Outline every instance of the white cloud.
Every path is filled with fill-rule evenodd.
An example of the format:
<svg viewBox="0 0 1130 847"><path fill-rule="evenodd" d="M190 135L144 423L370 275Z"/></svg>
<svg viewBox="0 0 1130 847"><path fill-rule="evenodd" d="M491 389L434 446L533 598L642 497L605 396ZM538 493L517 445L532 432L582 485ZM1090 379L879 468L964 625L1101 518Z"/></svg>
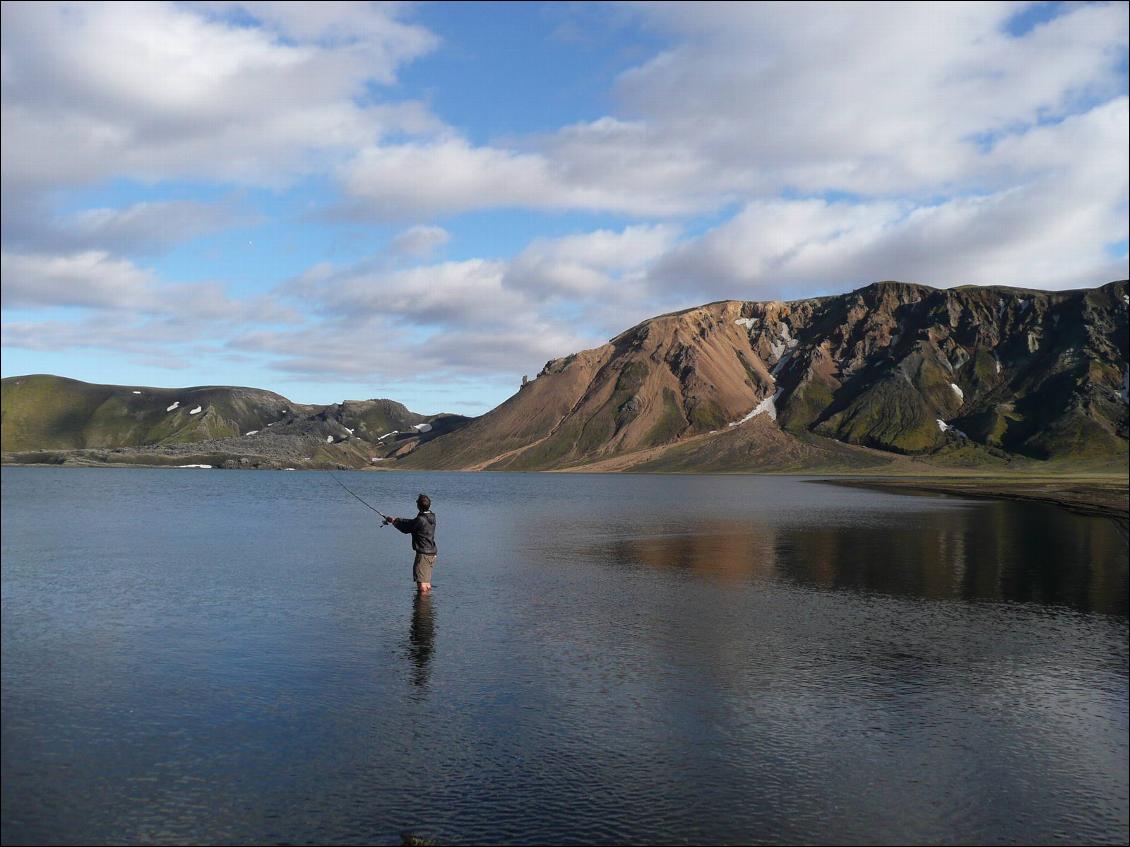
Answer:
<svg viewBox="0 0 1130 847"><path fill-rule="evenodd" d="M210 3L179 5L160 3L4 3L2 9L2 120L0 156L4 212L3 300L5 308L72 307L132 312L144 321L210 319L230 329L233 321L293 321L295 316L264 297L234 300L219 283L165 284L136 262L136 256L162 251L195 236L252 220L233 194L218 203L157 199L116 208L98 207L60 214L54 210L62 191L122 177L156 183L188 178L280 187L307 173L320 174L385 133L432 133L441 125L422 104L410 101L373 103L373 83L391 84L400 65L431 50L438 41L425 29L398 21L399 7L373 4ZM5 343L17 344L17 335L5 329Z"/></svg>
<svg viewBox="0 0 1130 847"><path fill-rule="evenodd" d="M418 266L406 269L381 269L369 261L341 269L323 265L286 285L285 292L301 299L307 309L320 319L289 329L263 329L241 334L230 342L233 349L269 356L272 368L298 377L330 373L343 379L364 381L373 377L414 379L426 375L445 379L535 371L549 359L598 342L595 337L574 332L568 325L542 310L536 298L502 288L507 263L479 259Z"/></svg>
<svg viewBox="0 0 1130 847"><path fill-rule="evenodd" d="M598 296L606 299L613 294L618 282L626 282L672 247L678 234L678 228L668 225L628 226L622 231L601 230L553 239L536 239L508 265L502 284L508 289L527 292L536 297L560 296L570 298Z"/></svg>
<svg viewBox="0 0 1130 847"><path fill-rule="evenodd" d="M523 255L533 255L545 260L563 262L583 262L595 268L608 271L627 270L639 267L659 257L671 246L678 234L678 228L668 224L629 226L618 232L606 229L560 237L555 239L537 239L526 248Z"/></svg>
<svg viewBox="0 0 1130 847"><path fill-rule="evenodd" d="M608 192L569 185L544 156L492 147L473 147L466 140L451 136L428 142L367 146L339 171L343 187L352 201L349 208L356 213L391 219L416 218L481 209L519 207L551 209L616 207L617 199Z"/></svg>
<svg viewBox="0 0 1130 847"><path fill-rule="evenodd" d="M212 323L216 329L228 328L241 322L294 323L301 320L297 313L268 296L232 297L224 286L216 282L164 283L149 269L101 250L89 250L70 254L0 253L0 271L3 281L3 310L59 308L116 312L114 320L141 320L162 321L166 326ZM11 337L5 332L4 345L14 343Z"/></svg>
<svg viewBox="0 0 1130 847"><path fill-rule="evenodd" d="M389 7L348 4L297 10L294 4L245 4L245 12L258 18L259 26L236 25L192 9L157 3L3 4L3 174L7 191L22 185L26 190L92 182L118 175L150 180L195 177L277 185L371 142L383 132L421 123L420 107L365 108L356 101L368 81L392 82L397 65L429 51L437 42L426 30L397 22ZM232 4L219 4L209 10L222 12Z"/></svg>
<svg viewBox="0 0 1130 847"><path fill-rule="evenodd" d="M90 208L62 217L49 215L42 207L27 209L3 218L3 236L5 247L38 252L54 251L64 253L86 250L104 250L116 253L145 254L160 252L199 235L220 230L238 223L251 223L255 218L238 208L238 203L231 200L213 203L180 200L139 202L123 208Z"/></svg>
<svg viewBox="0 0 1130 847"><path fill-rule="evenodd" d="M1030 177L1030 164L1022 158L1007 160L995 150L1007 140L1115 98L1125 90L1126 4L1077 6L1021 35L1009 34L1006 24L1022 7L1009 4L843 4L814 8L789 4L660 4L636 7L642 18L677 39L674 47L623 74L619 81L620 114L568 126L517 146L476 145L450 134L426 141L369 145L338 172L355 211L384 218L419 217L494 208L577 209L649 216L685 215L788 193L847 192L867 198L901 197L924 202L973 191L1004 190ZM1109 148L1096 151L1107 166L1115 166L1123 151Z"/></svg>
<svg viewBox="0 0 1130 847"><path fill-rule="evenodd" d="M322 263L286 285L284 292L297 297L321 314L357 318L375 314L396 315L418 324L441 324L451 321L489 321L503 317L513 304L507 304L502 286L504 262L474 259L390 270L371 260L340 268Z"/></svg>
<svg viewBox="0 0 1130 847"><path fill-rule="evenodd" d="M245 13L288 39L316 44L322 47L352 47L364 55L367 76L383 84L390 85L396 81L396 72L399 66L433 49L437 44L437 38L421 27L404 23L396 19L398 3L352 2L348 0L322 0L316 3L296 3L289 0L271 2L212 2L199 5L214 10L236 10Z"/></svg>
<svg viewBox="0 0 1130 847"><path fill-rule="evenodd" d="M440 379L451 384L467 378L505 376L516 382L515 373L536 372L545 361L569 351L593 345L594 339L565 332L556 322L539 321L526 326L524 331L502 333L469 325L453 325L440 331L420 335L407 331L404 326L377 315L359 321L334 320L322 325L291 331L259 331L238 336L229 345L232 349L269 357L269 368L297 377L323 378L328 375L348 381L369 382L376 378L408 383Z"/></svg>
<svg viewBox="0 0 1130 847"><path fill-rule="evenodd" d="M599 344L626 324L649 315L636 286L650 263L664 255L679 233L668 225L626 227L620 231L602 230L537 241L512 261L473 259L389 269L379 256L341 268L323 262L285 285L281 293L299 300L319 321L292 329L254 331L232 341L235 348L272 356L272 368L303 376L327 370L349 379L375 374L394 375L408 368L417 373L450 375L536 373L544 361ZM569 320L581 311L584 320ZM317 355L302 355L303 350L317 351Z"/></svg>
<svg viewBox="0 0 1130 847"><path fill-rule="evenodd" d="M699 191L691 184L709 169L707 161L690 161L666 145L650 150L650 140L629 126L607 118L594 124L567 128L555 138L545 140L547 151L522 151L495 146L476 146L449 132L433 140L367 146L339 169L339 178L350 201L345 206L352 214L383 219L419 218L485 209L518 208L625 212L629 214L667 216L697 212L718 202L717 182L710 183L711 191Z"/></svg>
<svg viewBox="0 0 1130 847"><path fill-rule="evenodd" d="M1127 233L1126 4L1069 5L1021 36L1009 34L1006 23L1024 6L991 3L930 5L648 4L614 10L660 30L673 46L620 76L614 113L535 136L476 145L442 123L422 102L387 100L399 68L439 44L426 29L404 22L400 5L201 2L197 4L3 4L3 164L5 309L72 307L81 320L4 324L5 345L108 349L175 362L239 351L288 373L365 379L376 373L491 374L535 371L543 360L589 346L654 313L720 298L788 297L841 290L884 277L934 284L1007 283L1048 288L1094 285L1126 274L1126 258L1110 254ZM121 177L158 184L179 178L280 187L308 174L338 179L342 207L357 216L418 223L394 236L386 250L356 264L317 263L271 296L237 297L217 282L169 284L136 259L241 219L238 204L163 200L57 214L60 190ZM609 213L629 217L632 224L530 242L512 257L436 261L452 234L433 222L447 215L502 208ZM282 303L285 297L301 305L306 321Z"/></svg>
<svg viewBox="0 0 1130 847"><path fill-rule="evenodd" d="M623 105L649 128L651 145L685 144L744 190L764 193L789 188L806 192L845 191L866 195L920 195L991 179L994 173L976 140L996 133L1020 131L1038 122L1078 111L1082 102L1107 100L1125 90L1126 4L1069 7L1066 13L1017 38L1004 27L1021 6L994 4L831 4L815 10L790 4L658 4L647 7L648 18L680 37L677 46L623 75L619 86Z"/></svg>
<svg viewBox="0 0 1130 847"><path fill-rule="evenodd" d="M989 194L962 196L922 205L906 201L830 202L823 200L765 200L748 203L739 214L699 238L681 243L656 264L650 279L660 288L707 297L777 298L815 292L832 292L880 279L916 281L942 287L961 284L1001 284L1054 289L1092 286L1127 276L1127 259L1110 257L1106 248L1127 232L1127 161L1110 161L1104 153L1128 146L1127 100L1120 98L1086 113L1005 141L991 154L1005 163L1024 160L1030 168L1030 180Z"/></svg>
<svg viewBox="0 0 1130 847"><path fill-rule="evenodd" d="M114 257L104 251L93 250L67 255L22 254L5 252L0 255L0 275L3 279L3 309L65 306L123 309L147 309L151 303L155 279L151 271L137 267L130 261Z"/></svg>
<svg viewBox="0 0 1130 847"><path fill-rule="evenodd" d="M395 255L418 258L424 258L432 254L450 240L451 236L449 232L441 227L432 225L417 225L399 233L392 239L389 248L390 252Z"/></svg>

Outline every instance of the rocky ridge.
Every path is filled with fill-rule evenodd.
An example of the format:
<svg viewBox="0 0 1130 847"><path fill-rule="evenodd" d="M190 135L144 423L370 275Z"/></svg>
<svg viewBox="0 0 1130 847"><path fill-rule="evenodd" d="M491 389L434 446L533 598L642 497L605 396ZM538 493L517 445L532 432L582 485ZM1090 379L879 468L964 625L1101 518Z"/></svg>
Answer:
<svg viewBox="0 0 1130 847"><path fill-rule="evenodd" d="M1127 282L1122 281L1087 290L1047 292L1004 287L964 287L941 290L914 284L883 281L846 294L787 302L722 301L644 321L598 348L552 361L511 399L455 433L422 446L400 464L412 467L496 469L741 470L877 466L903 455L955 465L1063 461L1124 468L1127 454Z"/></svg>

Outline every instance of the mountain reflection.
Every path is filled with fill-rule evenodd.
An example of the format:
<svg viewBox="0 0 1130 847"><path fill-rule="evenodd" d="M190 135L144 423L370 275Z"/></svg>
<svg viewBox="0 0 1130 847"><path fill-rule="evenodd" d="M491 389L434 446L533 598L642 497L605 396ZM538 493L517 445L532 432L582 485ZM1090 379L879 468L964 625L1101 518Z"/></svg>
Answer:
<svg viewBox="0 0 1130 847"><path fill-rule="evenodd" d="M745 520L700 522L674 533L614 538L605 543L604 556L620 565L686 570L705 577L727 581L780 581L825 588L925 598L1065 605L1079 610L1126 616L1128 612L1126 546L1114 523L1102 518L1081 517L1052 506L995 501L966 508L871 515L865 523L810 522L798 515L774 524Z"/></svg>
<svg viewBox="0 0 1130 847"><path fill-rule="evenodd" d="M694 530L681 534L619 539L612 543L610 552L614 560L627 563L639 563L654 567L685 569L703 575L729 581L770 580L777 576L777 532L772 526L747 524L741 527L732 522L709 521L700 523Z"/></svg>

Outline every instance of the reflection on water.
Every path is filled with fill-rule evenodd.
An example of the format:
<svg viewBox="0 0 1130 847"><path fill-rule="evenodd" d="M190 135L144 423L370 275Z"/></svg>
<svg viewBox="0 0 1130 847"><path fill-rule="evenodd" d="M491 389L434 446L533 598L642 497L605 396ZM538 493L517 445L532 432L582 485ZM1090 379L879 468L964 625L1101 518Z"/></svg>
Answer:
<svg viewBox="0 0 1130 847"><path fill-rule="evenodd" d="M403 546L324 474L7 468L0 487L2 812L4 843L397 843L405 830L437 843L1127 843L1129 824L1127 551L1110 523L1037 505L906 496L820 485L788 477L356 473L349 486L371 503L395 503L426 489L440 518L443 592L408 600Z"/></svg>
<svg viewBox="0 0 1130 847"><path fill-rule="evenodd" d="M812 586L934 599L982 600L1068 606L1079 610L1126 616L1128 612L1126 544L1114 522L1099 518L1082 518L1052 506L999 501L976 508L933 512L914 516L896 515L862 524L813 521L799 516L777 524L756 520L705 520L674 535L657 530L632 537L615 537L585 553L622 564L681 569L706 577L731 582L788 582Z"/></svg>
<svg viewBox="0 0 1130 847"><path fill-rule="evenodd" d="M431 661L435 648L436 626L436 613L432 594L416 592L413 601L413 609L408 642L408 652L412 667L411 679L414 686L421 689L421 694L426 694L431 672Z"/></svg>

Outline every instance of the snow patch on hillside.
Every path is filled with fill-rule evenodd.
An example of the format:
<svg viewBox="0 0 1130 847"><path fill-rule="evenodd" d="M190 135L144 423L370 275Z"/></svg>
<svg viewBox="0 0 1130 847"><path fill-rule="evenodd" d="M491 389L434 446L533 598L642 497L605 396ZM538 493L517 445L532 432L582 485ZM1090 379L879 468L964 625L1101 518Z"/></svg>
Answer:
<svg viewBox="0 0 1130 847"><path fill-rule="evenodd" d="M948 424L941 419L937 419L936 422L940 431L944 433L951 432L961 438L968 438L968 436L962 431Z"/></svg>
<svg viewBox="0 0 1130 847"><path fill-rule="evenodd" d="M768 414L772 420L776 420L777 416L776 401L782 392L778 391L772 395L763 399L754 409L741 419L728 424L729 427L734 427L745 423L761 414Z"/></svg>
<svg viewBox="0 0 1130 847"><path fill-rule="evenodd" d="M785 351L785 353L770 370L770 373L774 380L782 368L786 365L790 358L792 350Z"/></svg>
<svg viewBox="0 0 1130 847"><path fill-rule="evenodd" d="M170 412L178 408L180 405L179 401L174 402L174 403L167 407L166 412Z"/></svg>
<svg viewBox="0 0 1130 847"><path fill-rule="evenodd" d="M957 396L959 400L963 403L964 401L964 394L961 388L955 383L951 383L950 386Z"/></svg>

